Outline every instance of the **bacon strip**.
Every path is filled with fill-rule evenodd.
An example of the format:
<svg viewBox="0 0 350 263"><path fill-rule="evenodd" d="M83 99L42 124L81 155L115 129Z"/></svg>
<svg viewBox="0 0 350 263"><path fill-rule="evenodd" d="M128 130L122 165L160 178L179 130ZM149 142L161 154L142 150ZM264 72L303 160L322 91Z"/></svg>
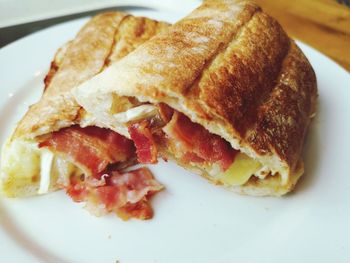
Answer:
<svg viewBox="0 0 350 263"><path fill-rule="evenodd" d="M66 186L66 193L76 202L83 202L86 198L88 194L85 183L84 182L81 177L76 175L72 175L69 180L70 181L69 185Z"/></svg>
<svg viewBox="0 0 350 263"><path fill-rule="evenodd" d="M132 217L140 219L148 219L153 217L153 211L148 201L151 196L160 191L163 187L160 183L155 180L151 172L146 168L141 168L135 170L122 173L121 172L113 171L110 175L106 175L100 180L104 181L98 186L91 186L88 180L78 180L80 178L72 179L76 181L68 188L67 193L77 202L85 201L92 207L96 208L96 211L100 213L102 203L104 213L111 212L117 213L122 219L126 220Z"/></svg>
<svg viewBox="0 0 350 263"><path fill-rule="evenodd" d="M78 126L73 126L53 133L49 138L39 144L40 147L47 147L56 152L66 155L72 162L77 163L88 171L89 175L72 175L69 179L69 184L65 186L68 195L76 202L86 202L89 208L94 207L95 212L102 209L104 213L111 212L117 213L121 218L126 220L131 217L142 219L150 219L153 215L153 211L148 201L151 196L163 188L161 184L156 181L150 171L146 168L142 168L128 172L106 171L112 169L107 165L125 161L134 156L135 152L134 142L110 130L96 127L91 127L81 128ZM147 128L142 126L141 131L146 131L145 135L149 136Z"/></svg>
<svg viewBox="0 0 350 263"><path fill-rule="evenodd" d="M181 154L183 161L188 163L190 162L201 163L205 162L208 164L219 163L224 172L231 165L234 160L235 156L238 152L231 147L230 144L219 136L212 134L202 126L193 122L185 115L179 112L175 111L170 122L163 128L163 130L169 138L168 142L169 142L172 149L177 155Z"/></svg>
<svg viewBox="0 0 350 263"><path fill-rule="evenodd" d="M122 162L133 156L135 149L133 142L125 137L110 130L96 127L91 127L81 128L78 126L71 126L73 127L63 129L57 132L52 133L51 137L39 144L39 147L47 147L56 152L64 154L71 159L71 162L78 163L86 169L92 175L96 176L105 170L108 164L119 162Z"/></svg>
<svg viewBox="0 0 350 263"><path fill-rule="evenodd" d="M158 153L156 145L150 128L149 129L149 124L148 120L143 120L142 122L133 124L128 127L128 129L131 139L135 142L137 156L140 163L148 164L152 164L157 163L157 157Z"/></svg>

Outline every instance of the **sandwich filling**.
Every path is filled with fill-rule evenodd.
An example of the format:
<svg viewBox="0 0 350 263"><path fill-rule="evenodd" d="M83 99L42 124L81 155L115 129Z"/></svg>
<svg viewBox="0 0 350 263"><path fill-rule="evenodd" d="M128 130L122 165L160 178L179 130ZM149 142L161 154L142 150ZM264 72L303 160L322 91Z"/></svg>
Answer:
<svg viewBox="0 0 350 263"><path fill-rule="evenodd" d="M136 163L135 150L133 142L125 137L113 131L97 127L86 127L72 126L38 138L39 142L31 142L23 140L15 140L6 144L3 150L7 149L7 153L2 160L2 185L5 193L23 192L24 188L37 185L37 194L43 194L56 189L65 189L68 195L76 202L85 202L89 211L97 215L113 212L126 221L128 218L147 219L152 218L153 212L149 200L153 195L163 189L162 184L155 180L151 172L146 168L140 168L132 170L125 168ZM14 191L19 188L23 191Z"/></svg>
<svg viewBox="0 0 350 263"><path fill-rule="evenodd" d="M173 109L164 103L152 104L139 102L136 98L115 96L110 113L113 118L113 126L107 124L102 122L101 126L107 127L127 139L133 142L134 149L129 151L136 155L138 163L147 164L156 164L159 157L165 160L172 159L190 170L199 172L209 178L212 182L225 185L229 187L234 186L240 186L246 183L253 177L263 179L270 173L269 169L259 163L259 162L236 150L225 140L219 136L211 133L199 124L192 122L186 115ZM86 113L81 118L81 123L89 124L88 119L94 119Z"/></svg>
<svg viewBox="0 0 350 263"><path fill-rule="evenodd" d="M28 148L28 142L22 144L16 140L11 147L15 147L13 154L9 154L8 158L18 158L18 150L26 157L17 160L27 160L30 165L26 168L33 170L30 174L40 175L40 181L38 193L44 193L55 188L66 189L67 194L76 202L85 202L90 211L98 215L112 211L124 219L132 218L147 219L153 217L153 212L149 203L149 199L163 188L146 167L130 171L129 167L137 163L146 164L156 164L159 157L165 160L172 159L190 170L205 174L212 182L230 187L244 185L253 177L264 178L269 172L258 162L235 149L225 140L219 136L211 133L202 126L193 122L185 115L162 103L154 105L147 103L141 103L132 98L130 103L123 104L113 115L118 131L94 126L81 127L76 125L38 137L38 143ZM80 123L86 123L91 116L85 115ZM14 169L6 167L8 175ZM7 162L15 165L17 161L13 161Z"/></svg>
<svg viewBox="0 0 350 263"><path fill-rule="evenodd" d="M65 188L69 196L76 202L86 202L88 209L98 215L108 212L114 212L124 219L135 217L141 219L147 219L152 217L153 213L148 201L151 196L163 188L161 184L154 179L150 171L145 168L141 168L134 170L124 171L126 167L135 163L135 150L134 143L127 138L113 131L106 129L92 126L83 128L76 126L62 129L47 136L39 143L39 148L46 148L67 160L75 164L80 172L72 174L65 178L61 178L58 182L60 188Z"/></svg>
<svg viewBox="0 0 350 263"><path fill-rule="evenodd" d="M130 112L136 112L141 107L148 107L147 114L144 118L133 118L123 122L119 117L121 113L114 114L114 119L118 122L119 126L124 126L128 127L128 136L134 141L136 149L138 161L141 163L156 163L159 156L165 159L174 159L183 166L191 170L204 171L207 176L212 182L229 186L227 187L244 185L254 175L259 178L263 178L267 176L269 172L259 162L236 150L225 140L219 136L211 133L202 126L191 121L186 115L171 108L162 102L156 105L144 104L127 110L122 114L127 115L134 115ZM155 113L152 115L148 114L151 112Z"/></svg>

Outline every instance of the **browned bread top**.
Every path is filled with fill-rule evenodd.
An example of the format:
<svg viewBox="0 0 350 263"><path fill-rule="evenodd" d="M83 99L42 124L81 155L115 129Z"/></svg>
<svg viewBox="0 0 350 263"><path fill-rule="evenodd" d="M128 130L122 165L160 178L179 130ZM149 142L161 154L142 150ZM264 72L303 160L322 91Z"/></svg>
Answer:
<svg viewBox="0 0 350 263"><path fill-rule="evenodd" d="M26 114L19 123L13 138L20 137L27 137L31 138L65 127L75 124L79 122L79 113L81 108L75 101L69 92L73 88L92 77L103 70L108 64L116 61L123 57L154 35L168 27L167 23L157 21L142 17L137 17L121 12L110 12L96 15L80 30L75 38L58 50L53 61L52 61L50 70L45 78L45 89L42 97L39 102L31 106Z"/></svg>
<svg viewBox="0 0 350 263"><path fill-rule="evenodd" d="M223 137L236 148L259 160L263 164L284 174L284 181L292 176L299 165L302 147L317 94L315 74L308 60L275 20L263 12L255 3L247 1L208 0L186 17L175 24L93 78L73 90L77 100L90 112L107 123L113 94L121 96L136 96L140 101L164 102L190 117L192 121L199 123L210 131Z"/></svg>

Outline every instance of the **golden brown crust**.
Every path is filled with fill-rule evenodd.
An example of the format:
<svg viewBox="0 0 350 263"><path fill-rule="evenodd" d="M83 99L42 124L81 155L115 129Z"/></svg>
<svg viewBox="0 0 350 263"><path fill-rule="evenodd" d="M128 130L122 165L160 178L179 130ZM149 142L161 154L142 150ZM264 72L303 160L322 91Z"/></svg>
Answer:
<svg viewBox="0 0 350 263"><path fill-rule="evenodd" d="M107 61L106 66L117 61L125 56L152 37L162 31L168 28L169 24L162 22L160 22L143 17L127 16L121 24L116 33L114 39L115 44L113 49Z"/></svg>
<svg viewBox="0 0 350 263"><path fill-rule="evenodd" d="M63 59L65 55L68 48L72 41L69 41L61 47L60 47L56 53L52 62L51 63L49 71L47 74L44 79L44 83L45 85L44 90L46 90L49 85L50 85L51 81L60 67L61 67Z"/></svg>
<svg viewBox="0 0 350 263"><path fill-rule="evenodd" d="M44 81L45 85L45 91L39 102L31 106L27 113L20 122L12 138L23 137L32 138L79 122L79 115L80 107L71 95L70 90L100 72L108 63L116 61L126 55L158 32L167 27L166 23L156 21L141 17L134 17L125 13L117 12L110 12L98 15L94 17L80 30L75 39L69 42L59 50L56 54L49 71Z"/></svg>
<svg viewBox="0 0 350 263"><path fill-rule="evenodd" d="M269 150L274 152L279 155L281 159L286 161L293 171L295 169L300 157L307 128L309 124L310 118L314 113L317 95L315 75L312 68L302 53L292 40L288 54L283 62L280 73L272 90L266 99L257 109L258 115L253 127L247 135L246 133L246 139L255 150L261 154Z"/></svg>
<svg viewBox="0 0 350 263"><path fill-rule="evenodd" d="M73 90L77 100L88 110L108 126L112 123L109 113L112 101L111 94L122 96L136 96L140 101L163 102L189 116L192 121L199 123L210 131L223 137L235 147L282 175L283 184L290 184L295 174L295 168L299 160L304 138L309 122L316 96L316 81L313 69L305 57L274 19L263 13L261 9L252 2L237 2L226 0L208 0L200 7L163 33L158 35L117 63L112 65L96 77Z"/></svg>

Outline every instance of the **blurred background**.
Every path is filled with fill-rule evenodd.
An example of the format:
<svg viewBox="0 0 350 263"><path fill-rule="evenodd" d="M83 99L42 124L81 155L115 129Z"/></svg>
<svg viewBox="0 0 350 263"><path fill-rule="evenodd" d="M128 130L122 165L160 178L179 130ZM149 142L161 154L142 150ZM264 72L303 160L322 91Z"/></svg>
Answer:
<svg viewBox="0 0 350 263"><path fill-rule="evenodd" d="M277 19L291 36L304 42L325 54L334 60L350 72L350 0L296 0L292 1L286 0L256 0L257 3L262 6L265 11ZM0 0L0 48L24 36L41 29L63 22L86 16L90 16L103 11L119 8L125 9L129 6L140 6L145 3L149 6L159 6L160 2L163 8L173 8L174 3L170 0L95 0ZM181 5L191 1L200 3L200 0L176 0L176 7L181 9Z"/></svg>
<svg viewBox="0 0 350 263"><path fill-rule="evenodd" d="M327 55L337 62L350 72L350 0L295 0L291 1L287 0L256 0L266 11L280 22L289 35L306 43Z"/></svg>

